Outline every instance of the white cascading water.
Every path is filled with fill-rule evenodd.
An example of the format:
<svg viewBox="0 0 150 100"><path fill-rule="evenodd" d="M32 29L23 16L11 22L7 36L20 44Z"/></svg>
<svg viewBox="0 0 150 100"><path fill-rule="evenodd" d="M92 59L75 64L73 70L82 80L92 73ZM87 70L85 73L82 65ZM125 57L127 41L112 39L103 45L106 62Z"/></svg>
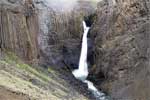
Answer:
<svg viewBox="0 0 150 100"><path fill-rule="evenodd" d="M82 45L81 52L80 56L79 65L78 69L73 70L72 73L75 77L77 79L82 81L82 82L87 84L88 85L88 89L93 93L96 98L96 99L101 100L108 100L105 95L105 94L99 91L98 90L93 84L93 83L87 80L86 79L88 75L89 72L88 71L87 56L88 45L87 42L87 35L89 31L90 27L87 27L85 21L83 21L83 25L84 31L82 39Z"/></svg>
<svg viewBox="0 0 150 100"><path fill-rule="evenodd" d="M87 35L90 28L91 27L86 27L86 25L85 21L83 21L84 33L82 39L82 47L80 56L79 65L78 69L77 69L72 72L75 77L80 80L84 82L86 79L88 75L88 71L87 58Z"/></svg>

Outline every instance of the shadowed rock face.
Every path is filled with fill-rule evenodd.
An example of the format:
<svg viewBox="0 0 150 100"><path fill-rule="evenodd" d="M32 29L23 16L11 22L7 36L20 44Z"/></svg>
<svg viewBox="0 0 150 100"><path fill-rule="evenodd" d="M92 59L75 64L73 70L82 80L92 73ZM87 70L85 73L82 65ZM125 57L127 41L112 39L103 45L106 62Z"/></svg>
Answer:
<svg viewBox="0 0 150 100"><path fill-rule="evenodd" d="M39 45L41 49L40 51L42 52L41 59L46 63L53 64L53 66L61 66L59 67L68 66L70 70L78 67L79 57L80 55L81 41L83 30L82 26L82 22L84 18L84 16L89 16L89 15L94 13L95 9L92 4L93 3L86 1L88 2L79 1L75 7L71 11L61 12L56 10L52 8L49 8L45 6L43 6L41 7L45 9L40 9L39 18L40 28ZM39 5L36 6L40 6L40 3Z"/></svg>
<svg viewBox="0 0 150 100"><path fill-rule="evenodd" d="M114 6L107 2L100 2L98 5L97 14L97 18L94 25L93 24L93 29L91 31L92 36L95 40L96 66L93 70L92 72L97 79L97 83L102 89L106 91L116 100L148 100L146 99L150 97L150 66L149 62L150 58L150 22L150 4L149 0L116 0L118 4L114 5ZM103 73L105 77L105 81L100 85L98 80L101 73Z"/></svg>

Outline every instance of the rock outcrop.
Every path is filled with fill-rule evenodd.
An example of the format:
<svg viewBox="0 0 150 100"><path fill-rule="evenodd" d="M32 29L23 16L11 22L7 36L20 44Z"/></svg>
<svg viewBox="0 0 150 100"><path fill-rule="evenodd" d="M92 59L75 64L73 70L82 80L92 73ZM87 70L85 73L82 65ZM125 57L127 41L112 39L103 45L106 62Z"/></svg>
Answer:
<svg viewBox="0 0 150 100"><path fill-rule="evenodd" d="M150 39L150 4L149 0L116 0L116 4L114 5L109 2L106 0L103 1L101 1L98 5L97 14L97 18L95 22L91 31L91 36L94 41L95 45L95 52L96 56L95 61L96 67L93 67L92 72L97 79L96 83L104 90L108 92L114 100L147 100L150 96L150 66L149 62L150 58L150 43L149 45ZM99 78L103 75L104 80L102 84L100 86L100 83Z"/></svg>

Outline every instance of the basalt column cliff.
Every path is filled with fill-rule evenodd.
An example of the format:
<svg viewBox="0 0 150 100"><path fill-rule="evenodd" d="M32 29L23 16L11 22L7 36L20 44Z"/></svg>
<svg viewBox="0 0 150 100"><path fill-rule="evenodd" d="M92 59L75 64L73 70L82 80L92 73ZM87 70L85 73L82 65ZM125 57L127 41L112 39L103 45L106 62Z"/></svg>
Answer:
<svg viewBox="0 0 150 100"><path fill-rule="evenodd" d="M38 34L38 19L36 10L34 6L31 1L31 0L26 1L25 0L24 5L22 0L13 0L7 1L4 0L0 1L0 49L3 50L9 50L15 53L19 56L23 58L23 59L32 63L32 61L36 60L38 56L37 38ZM22 5L23 3L23 7Z"/></svg>
<svg viewBox="0 0 150 100"><path fill-rule="evenodd" d="M94 66L91 73L98 79L94 81L101 87L101 88L109 93L114 100L148 100L150 96L150 40L150 1L148 0L116 0L116 4L112 4L111 2L107 2L107 0L103 1L98 4L97 14L97 18L95 22L91 31L91 37L93 38L95 45L95 50L94 50L96 54L95 63L95 68ZM104 77L104 81L101 83L100 77Z"/></svg>

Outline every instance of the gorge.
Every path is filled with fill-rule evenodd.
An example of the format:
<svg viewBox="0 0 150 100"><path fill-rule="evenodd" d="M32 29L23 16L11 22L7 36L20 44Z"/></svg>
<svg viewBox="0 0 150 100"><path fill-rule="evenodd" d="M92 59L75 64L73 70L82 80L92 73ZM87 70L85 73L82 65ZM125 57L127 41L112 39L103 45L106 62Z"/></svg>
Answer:
<svg viewBox="0 0 150 100"><path fill-rule="evenodd" d="M106 97L108 95L114 100L149 100L150 94L150 43L150 0L74 0L70 1L66 0L1 0L0 3L0 100L75 100L97 100L92 93L88 91L88 86L84 82L92 86L92 89L102 91ZM79 78L81 73L76 74L77 70L81 70L82 61L80 61L80 52L84 46L86 57L86 62L84 62L86 70L86 73L83 79ZM87 45L82 45L84 33L82 22L85 19L86 25L91 28L86 27L87 39ZM86 79L87 81L81 82Z"/></svg>

